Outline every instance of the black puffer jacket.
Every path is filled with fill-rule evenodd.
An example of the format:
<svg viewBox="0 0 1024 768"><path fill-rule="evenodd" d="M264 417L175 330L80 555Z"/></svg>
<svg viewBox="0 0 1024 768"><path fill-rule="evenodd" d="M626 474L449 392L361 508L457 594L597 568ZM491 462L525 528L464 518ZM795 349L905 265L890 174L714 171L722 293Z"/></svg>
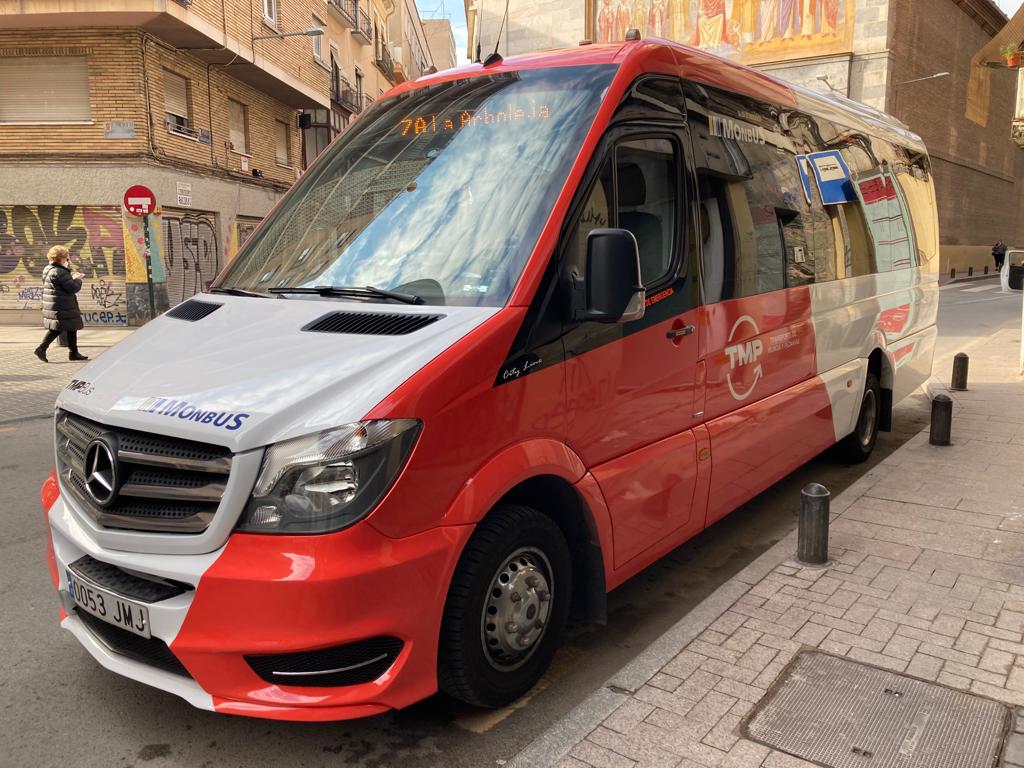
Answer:
<svg viewBox="0 0 1024 768"><path fill-rule="evenodd" d="M81 330L84 326L76 295L82 286L82 280L73 278L70 270L63 266L52 263L46 266L43 271L43 323L45 328L56 331Z"/></svg>

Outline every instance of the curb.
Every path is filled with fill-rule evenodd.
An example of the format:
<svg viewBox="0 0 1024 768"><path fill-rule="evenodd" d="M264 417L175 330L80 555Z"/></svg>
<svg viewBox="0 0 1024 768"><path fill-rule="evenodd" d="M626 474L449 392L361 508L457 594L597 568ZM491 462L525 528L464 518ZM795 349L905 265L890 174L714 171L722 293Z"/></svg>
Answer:
<svg viewBox="0 0 1024 768"><path fill-rule="evenodd" d="M581 741L693 640L709 627L743 595L779 565L796 557L797 528L791 532L727 581L596 690L504 764L506 768L552 768ZM901 446L888 457L859 478L831 502L831 519L838 517L889 471L888 463L906 449L927 440L927 428Z"/></svg>
<svg viewBox="0 0 1024 768"><path fill-rule="evenodd" d="M991 272L987 274L980 274L969 276L965 275L956 277L951 279L940 280L940 286L964 282L971 282L988 279L998 279L1000 273L996 272Z"/></svg>

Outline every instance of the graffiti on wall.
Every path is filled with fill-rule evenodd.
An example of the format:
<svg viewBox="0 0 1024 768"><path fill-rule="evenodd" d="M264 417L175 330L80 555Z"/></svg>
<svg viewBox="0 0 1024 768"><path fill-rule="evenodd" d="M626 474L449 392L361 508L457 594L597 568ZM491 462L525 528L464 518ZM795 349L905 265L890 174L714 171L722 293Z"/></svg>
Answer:
<svg viewBox="0 0 1024 768"><path fill-rule="evenodd" d="M195 294L206 290L220 269L216 217L214 213L162 209L162 222L161 252L167 279L168 300L171 306Z"/></svg>
<svg viewBox="0 0 1024 768"><path fill-rule="evenodd" d="M83 286L78 296L85 320L89 324L127 325L125 293L125 254L121 212L118 206L45 205L33 206L0 206L0 310L41 310L42 302L41 276L47 261L46 254L54 244L68 247L72 267L83 274Z"/></svg>
<svg viewBox="0 0 1024 768"><path fill-rule="evenodd" d="M628 28L638 28L644 37L658 37L670 39L749 63L755 63L791 58L794 53L802 57L849 51L852 44L854 0L595 0L595 38L600 42L622 41Z"/></svg>

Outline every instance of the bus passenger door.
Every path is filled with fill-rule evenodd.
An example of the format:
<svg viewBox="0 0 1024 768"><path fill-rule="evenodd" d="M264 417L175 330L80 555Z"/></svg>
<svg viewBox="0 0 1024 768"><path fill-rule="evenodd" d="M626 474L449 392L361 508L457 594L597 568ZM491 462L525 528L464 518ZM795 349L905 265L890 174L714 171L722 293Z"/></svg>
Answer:
<svg viewBox="0 0 1024 768"><path fill-rule="evenodd" d="M586 254L586 233L601 226L628 229L636 237L647 296L644 318L625 324L581 323L565 335L568 443L583 459L598 482L611 512L614 540L614 562L616 569L687 525L700 530L704 517L691 508L696 481L697 445L691 428L699 421L695 396L698 355L696 276L688 273L684 259L688 212L681 132L661 130L629 131L610 141L567 243L568 268L580 275Z"/></svg>

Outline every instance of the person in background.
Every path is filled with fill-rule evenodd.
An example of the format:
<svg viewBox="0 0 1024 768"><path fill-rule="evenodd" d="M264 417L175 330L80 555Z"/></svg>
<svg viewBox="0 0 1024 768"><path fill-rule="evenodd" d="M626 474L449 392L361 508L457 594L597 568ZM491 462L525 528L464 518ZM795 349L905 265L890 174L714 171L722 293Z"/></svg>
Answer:
<svg viewBox="0 0 1024 768"><path fill-rule="evenodd" d="M993 246L992 253L995 262L996 272L1001 271L1004 263L1005 257L1008 247L1004 242L1000 240Z"/></svg>
<svg viewBox="0 0 1024 768"><path fill-rule="evenodd" d="M87 361L88 357L79 353L77 345L77 331L82 329L84 325L76 295L82 287L82 274L70 268L68 248L59 244L51 248L47 254L48 264L43 271L43 323L47 332L40 346L35 349L35 355L43 362L47 362L46 351L50 345L62 332L66 332L69 351L69 361Z"/></svg>

